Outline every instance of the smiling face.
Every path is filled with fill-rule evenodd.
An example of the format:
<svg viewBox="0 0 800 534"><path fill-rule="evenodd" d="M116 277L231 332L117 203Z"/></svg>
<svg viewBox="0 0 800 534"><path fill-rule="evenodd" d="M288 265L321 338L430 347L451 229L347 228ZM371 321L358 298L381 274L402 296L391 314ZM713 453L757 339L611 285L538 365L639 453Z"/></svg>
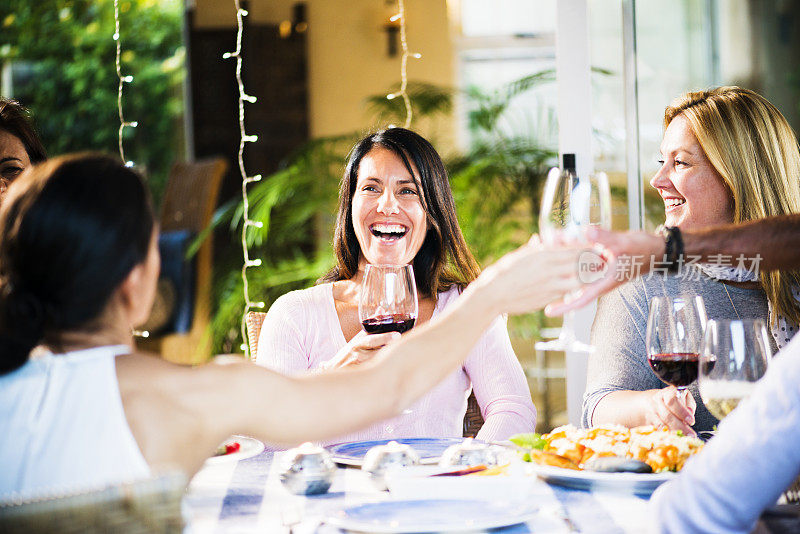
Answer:
<svg viewBox="0 0 800 534"><path fill-rule="evenodd" d="M4 194L7 187L24 170L31 165L29 157L21 140L15 136L4 130L0 129L0 198Z"/></svg>
<svg viewBox="0 0 800 534"><path fill-rule="evenodd" d="M427 231L427 218L414 177L409 172L400 157L386 148L375 146L361 160L358 167L356 186L352 201L352 219L355 233L361 249L361 268L365 261L372 264L402 265L411 263L424 242Z"/></svg>
<svg viewBox="0 0 800 534"><path fill-rule="evenodd" d="M662 158L660 162L661 167L649 183L657 189L665 204L666 226L678 226L684 230L733 222L733 198L721 176L709 161L687 121L682 115L678 115L670 123L666 129L660 150Z"/></svg>

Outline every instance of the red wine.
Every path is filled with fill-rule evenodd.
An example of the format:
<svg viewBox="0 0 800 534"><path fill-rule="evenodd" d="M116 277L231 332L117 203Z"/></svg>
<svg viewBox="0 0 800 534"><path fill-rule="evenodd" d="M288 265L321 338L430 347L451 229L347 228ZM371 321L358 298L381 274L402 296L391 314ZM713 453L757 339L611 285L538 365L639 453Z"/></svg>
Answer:
<svg viewBox="0 0 800 534"><path fill-rule="evenodd" d="M396 315L389 315L372 317L362 322L365 331L370 334L383 333L395 331L401 333L408 331L414 326L415 318L404 314L398 314Z"/></svg>
<svg viewBox="0 0 800 534"><path fill-rule="evenodd" d="M678 387L686 387L695 381L698 376L698 353L667 353L665 354L656 354L649 356L648 361L650 366L656 375L663 381L668 384Z"/></svg>

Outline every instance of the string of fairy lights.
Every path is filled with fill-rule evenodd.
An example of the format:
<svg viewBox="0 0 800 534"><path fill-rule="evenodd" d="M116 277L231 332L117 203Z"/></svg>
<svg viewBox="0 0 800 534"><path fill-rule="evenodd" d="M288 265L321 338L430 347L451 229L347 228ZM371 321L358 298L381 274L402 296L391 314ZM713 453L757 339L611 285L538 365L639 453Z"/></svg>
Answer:
<svg viewBox="0 0 800 534"><path fill-rule="evenodd" d="M388 94L386 98L392 100L398 97L403 97L406 114L404 128L409 128L412 122L413 114L410 97L407 91L408 80L407 71L407 65L409 56L419 60L422 56L418 53L411 53L408 46L406 32L406 24L404 0L398 0L398 13L389 18L391 22L400 21L400 38L402 51L401 64L401 84L398 92Z"/></svg>
<svg viewBox="0 0 800 534"><path fill-rule="evenodd" d="M241 73L243 60L242 53L242 41L244 26L243 19L249 13L241 7L239 0L234 0L237 14L237 26L236 51L223 54L223 59L236 58L236 78L238 89L238 111L240 135L240 140L238 152L238 165L242 181L242 196L243 208L242 215L243 221L241 238L243 257L242 276L245 305L241 321L241 331L243 342L241 347L247 358L252 358L248 344L246 321L247 314L254 309L262 309L266 306L264 302L251 300L249 293L248 269L261 266L261 259L251 258L247 240L247 232L249 228L261 228L263 223L249 218L248 185L261 180L262 176L259 174L248 176L245 169L243 157L245 144L258 141L258 135L248 135L245 130L245 103L255 103L257 98L246 93Z"/></svg>
<svg viewBox="0 0 800 534"><path fill-rule="evenodd" d="M129 75L123 75L121 67L121 48L120 19L119 0L114 0L114 7L115 29L112 37L115 42L116 53L115 60L115 68L118 79L118 88L117 99L118 113L120 124L118 131L118 146L121 160L127 168L135 165L134 161L126 159L123 143L124 130L126 127L135 128L139 125L137 121L126 121L123 113L122 100L124 84L133 82L133 76ZM149 337L150 331L134 329L132 331L133 336L145 338Z"/></svg>
<svg viewBox="0 0 800 534"><path fill-rule="evenodd" d="M123 112L122 102L123 88L124 84L133 82L133 76L129 75L123 75L121 68L121 49L119 0L114 0L115 31L113 35L113 39L116 44L116 56L115 60L116 72L118 79L118 94L117 99L119 120L120 124L118 132L118 145L121 159L127 167L134 167L134 161L126 159L123 144L123 134L126 127L136 128L138 125L138 121L126 121Z"/></svg>

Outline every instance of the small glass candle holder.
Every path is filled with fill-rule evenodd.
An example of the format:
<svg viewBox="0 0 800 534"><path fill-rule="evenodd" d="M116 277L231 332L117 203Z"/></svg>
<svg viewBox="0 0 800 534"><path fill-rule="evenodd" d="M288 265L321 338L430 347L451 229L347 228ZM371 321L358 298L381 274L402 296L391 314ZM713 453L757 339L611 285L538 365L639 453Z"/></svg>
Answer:
<svg viewBox="0 0 800 534"><path fill-rule="evenodd" d="M388 442L390 443L373 447L366 454L362 466L362 470L368 473L375 484L381 489L386 488L384 475L388 470L408 466L418 465L420 462L419 456L411 446L393 441Z"/></svg>
<svg viewBox="0 0 800 534"><path fill-rule="evenodd" d="M465 438L462 443L453 445L446 449L439 461L439 465L443 467L454 466L474 466L481 465L490 466L503 465L510 462L510 456L508 451L502 447L481 442L475 441L471 438Z"/></svg>
<svg viewBox="0 0 800 534"><path fill-rule="evenodd" d="M321 447L307 442L296 448L287 451L285 463L280 476L281 482L290 492L299 495L314 495L327 493L334 479L337 468L328 451Z"/></svg>

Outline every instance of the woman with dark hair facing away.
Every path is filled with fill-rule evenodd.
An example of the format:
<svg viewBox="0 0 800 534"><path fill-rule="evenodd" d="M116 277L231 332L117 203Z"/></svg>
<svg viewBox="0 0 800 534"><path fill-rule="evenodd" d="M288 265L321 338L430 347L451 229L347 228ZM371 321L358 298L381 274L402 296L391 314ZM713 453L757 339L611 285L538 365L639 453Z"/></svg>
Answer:
<svg viewBox="0 0 800 534"><path fill-rule="evenodd" d="M27 168L46 159L46 152L34 128L28 111L16 101L0 97L0 199L11 182Z"/></svg>
<svg viewBox="0 0 800 534"><path fill-rule="evenodd" d="M277 299L267 314L259 339L257 363L280 372L292 374L357 364L369 358L375 350L400 335L395 333L368 335L362 328L357 310L366 264L413 265L419 297L418 326L444 312L480 271L465 242L457 220L453 196L442 160L431 144L416 133L402 128L391 128L366 136L353 147L340 187L339 204L334 240L337 265L312 288L291 292ZM504 319L498 318L476 345L462 365L412 407L412 413L348 436L339 436L332 442L395 437L461 437L469 390L473 389L485 420L477 438L499 441L519 432L530 432L535 428L536 413L525 377L510 343Z"/></svg>
<svg viewBox="0 0 800 534"><path fill-rule="evenodd" d="M148 476L152 468L171 465L193 473L220 442L233 433L245 433L269 442L287 445L323 439L354 430L396 414L458 367L482 333L501 312L519 313L539 308L579 287L576 264L581 251L573 248L547 249L535 244L524 245L485 270L446 311L382 350L377 357L353 369L291 378L245 362L224 365L210 364L193 368L179 366L134 350L131 329L149 314L159 273L157 233L148 194L139 176L115 159L91 154L52 159L27 171L11 185L0 211L0 437L0 494L36 492L55 487L86 488Z"/></svg>

